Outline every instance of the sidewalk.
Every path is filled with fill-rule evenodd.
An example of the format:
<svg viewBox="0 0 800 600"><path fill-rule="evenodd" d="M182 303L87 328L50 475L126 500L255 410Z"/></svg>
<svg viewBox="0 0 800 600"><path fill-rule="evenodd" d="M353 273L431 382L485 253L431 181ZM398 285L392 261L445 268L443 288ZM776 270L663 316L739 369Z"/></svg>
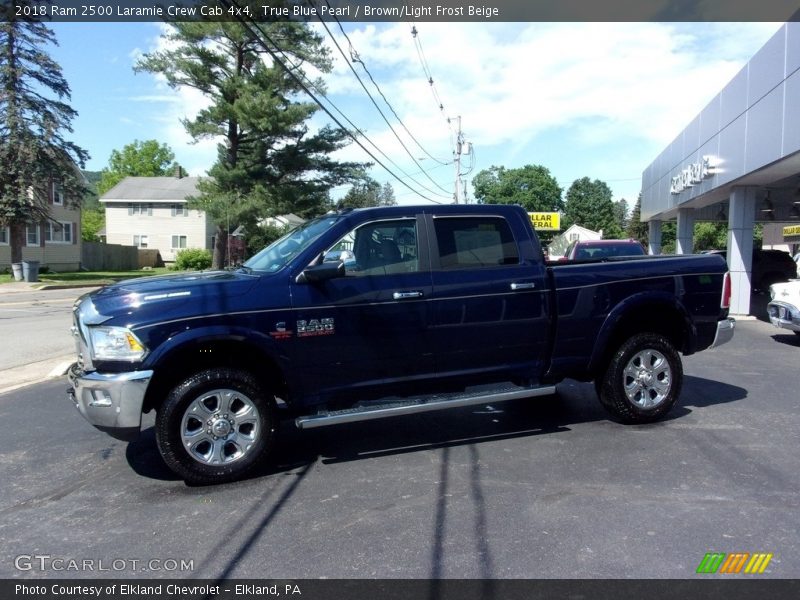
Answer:
<svg viewBox="0 0 800 600"><path fill-rule="evenodd" d="M0 284L0 295L8 293L13 293L37 291L37 290L42 289L43 282L32 283L20 281L20 282L15 281L13 282Z"/></svg>
<svg viewBox="0 0 800 600"><path fill-rule="evenodd" d="M41 281L35 282L14 281L7 283L0 283L0 295L27 292L32 292L44 290L76 289L85 288L95 288L102 287L103 283L61 283Z"/></svg>
<svg viewBox="0 0 800 600"><path fill-rule="evenodd" d="M75 361L75 354L65 354L36 362L0 370L0 395L30 385L49 379L63 376L71 363ZM20 301L13 296L52 289L60 289L78 286L49 285L45 282L21 282L0 283L0 300L0 304L11 305L19 305Z"/></svg>
<svg viewBox="0 0 800 600"><path fill-rule="evenodd" d="M68 368L75 360L74 355L66 355L45 360L0 371L0 396L5 393L52 378L60 377L66 374Z"/></svg>

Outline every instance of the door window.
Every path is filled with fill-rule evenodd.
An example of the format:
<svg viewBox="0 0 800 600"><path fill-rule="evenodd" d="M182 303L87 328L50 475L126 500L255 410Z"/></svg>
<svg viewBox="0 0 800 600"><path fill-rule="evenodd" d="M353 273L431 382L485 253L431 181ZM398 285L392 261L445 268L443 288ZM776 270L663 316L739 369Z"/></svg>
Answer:
<svg viewBox="0 0 800 600"><path fill-rule="evenodd" d="M416 219L403 219L370 223L360 226L344 236L325 253L324 260L329 261L335 260L344 262L347 276L369 276L402 273L410 273L419 271L419 258Z"/></svg>
<svg viewBox="0 0 800 600"><path fill-rule="evenodd" d="M505 219L498 217L457 217L453 218L436 218L434 221L441 269L455 269L489 267L505 265L519 264L519 253L510 228Z"/></svg>

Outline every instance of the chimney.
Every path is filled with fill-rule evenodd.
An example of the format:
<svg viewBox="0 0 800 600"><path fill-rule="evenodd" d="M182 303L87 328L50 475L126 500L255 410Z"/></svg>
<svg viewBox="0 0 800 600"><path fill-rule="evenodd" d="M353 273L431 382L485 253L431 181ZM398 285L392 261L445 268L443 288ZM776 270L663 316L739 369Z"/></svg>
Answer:
<svg viewBox="0 0 800 600"><path fill-rule="evenodd" d="M184 174L181 166L180 165L176 165L174 170L174 174L175 178L180 179L184 176Z"/></svg>

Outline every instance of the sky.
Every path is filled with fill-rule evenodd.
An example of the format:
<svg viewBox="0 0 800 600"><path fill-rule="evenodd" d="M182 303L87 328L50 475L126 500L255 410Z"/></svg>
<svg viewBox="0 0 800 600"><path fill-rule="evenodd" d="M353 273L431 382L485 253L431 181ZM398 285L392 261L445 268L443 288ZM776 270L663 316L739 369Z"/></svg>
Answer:
<svg viewBox="0 0 800 600"><path fill-rule="evenodd" d="M470 143L474 155L461 157L468 198L472 199L471 179L481 170L496 166L516 168L529 164L546 166L565 192L574 180L584 177L606 181L616 200L625 198L632 207L640 190L642 172L780 27L780 23L395 23L343 23L350 43L332 23L331 32L347 54L351 43L391 105L389 109L359 64L353 65L397 134L387 125L323 28L315 24L332 50L334 70L325 76L328 98L377 145L392 162L367 145L409 188L377 165L370 170L372 178L391 183L400 204L452 201L455 175L453 147L455 124L460 115L464 139ZM206 99L191 89L170 89L161 76L132 71L136 60L144 53L164 47L165 25L156 23L52 23L59 46L49 49L71 87L71 104L78 112L71 139L90 153L89 170L106 168L111 152L137 140L155 139L170 146L179 162L191 175L204 175L216 159L217 140L192 141L180 122L208 104ZM342 160L372 161L353 143L338 154ZM312 125L319 128L332 120L319 110ZM335 199L346 193L346 187L332 191ZM420 57L435 83L431 87Z"/></svg>

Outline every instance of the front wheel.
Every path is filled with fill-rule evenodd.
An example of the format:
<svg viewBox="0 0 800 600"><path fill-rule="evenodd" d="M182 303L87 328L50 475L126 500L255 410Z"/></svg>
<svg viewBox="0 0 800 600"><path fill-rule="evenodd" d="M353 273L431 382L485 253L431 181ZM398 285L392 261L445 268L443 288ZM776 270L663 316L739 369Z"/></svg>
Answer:
<svg viewBox="0 0 800 600"><path fill-rule="evenodd" d="M664 336L651 333L641 333L633 336L623 343L615 353L602 377L596 384L601 403L614 416L624 423L646 423L656 421L669 412L680 394L683 376L681 359L676 349Z"/></svg>
<svg viewBox="0 0 800 600"><path fill-rule="evenodd" d="M156 414L156 437L159 451L169 467L188 482L203 484L221 483L241 478L257 464L269 451L274 437L275 427L274 398L265 391L257 380L248 372L229 368L207 369L192 376L175 386Z"/></svg>

